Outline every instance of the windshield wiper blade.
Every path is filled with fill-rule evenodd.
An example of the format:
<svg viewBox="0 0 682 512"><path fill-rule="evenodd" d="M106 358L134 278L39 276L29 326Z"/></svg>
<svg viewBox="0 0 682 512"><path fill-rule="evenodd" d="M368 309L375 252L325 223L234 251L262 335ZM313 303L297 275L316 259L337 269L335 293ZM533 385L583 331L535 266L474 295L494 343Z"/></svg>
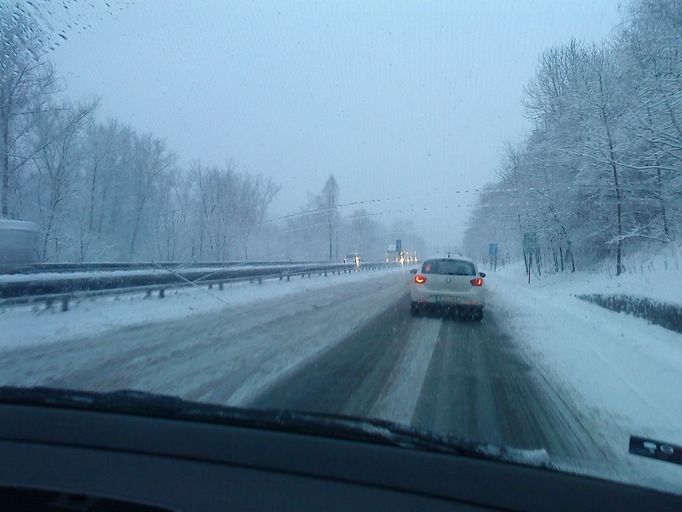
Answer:
<svg viewBox="0 0 682 512"><path fill-rule="evenodd" d="M274 409L255 409L189 401L173 396L133 390L121 390L110 392L95 392L45 387L22 387L0 386L0 403L65 408L203 422L250 428L259 428L304 434L372 442L386 445L509 462L555 469L544 450L524 450L462 440L452 435L423 430L384 420L341 415Z"/></svg>

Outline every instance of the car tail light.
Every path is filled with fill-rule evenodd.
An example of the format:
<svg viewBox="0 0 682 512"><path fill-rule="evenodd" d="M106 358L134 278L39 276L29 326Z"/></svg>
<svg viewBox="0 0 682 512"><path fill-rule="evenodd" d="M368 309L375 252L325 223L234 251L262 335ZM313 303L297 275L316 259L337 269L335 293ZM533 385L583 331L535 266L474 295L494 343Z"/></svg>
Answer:
<svg viewBox="0 0 682 512"><path fill-rule="evenodd" d="M425 284L427 280L427 278L426 276L421 274L417 274L414 278L414 282L419 285Z"/></svg>
<svg viewBox="0 0 682 512"><path fill-rule="evenodd" d="M473 278L470 282L472 286L481 286L485 283L484 282L483 278L479 277Z"/></svg>

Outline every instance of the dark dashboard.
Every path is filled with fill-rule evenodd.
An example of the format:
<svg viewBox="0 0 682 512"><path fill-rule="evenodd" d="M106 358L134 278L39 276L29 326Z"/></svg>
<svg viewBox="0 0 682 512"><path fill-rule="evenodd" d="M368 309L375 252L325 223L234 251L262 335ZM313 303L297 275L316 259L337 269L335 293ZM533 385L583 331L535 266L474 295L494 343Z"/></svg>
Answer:
<svg viewBox="0 0 682 512"><path fill-rule="evenodd" d="M316 435L132 414L111 413L59 406L50 407L2 403L0 409L0 508L4 510L248 510L540 510L682 510L682 497L625 485L543 469L481 459Z"/></svg>

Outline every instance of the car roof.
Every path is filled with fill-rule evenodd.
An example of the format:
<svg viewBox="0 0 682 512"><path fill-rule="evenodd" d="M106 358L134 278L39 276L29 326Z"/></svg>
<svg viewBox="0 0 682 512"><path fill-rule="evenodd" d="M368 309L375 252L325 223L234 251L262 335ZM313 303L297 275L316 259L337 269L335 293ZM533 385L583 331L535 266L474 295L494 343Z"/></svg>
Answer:
<svg viewBox="0 0 682 512"><path fill-rule="evenodd" d="M458 257L443 257L429 258L423 261L425 263L433 261L462 261L470 263L475 265L475 261L471 259L466 257L460 256L456 256Z"/></svg>

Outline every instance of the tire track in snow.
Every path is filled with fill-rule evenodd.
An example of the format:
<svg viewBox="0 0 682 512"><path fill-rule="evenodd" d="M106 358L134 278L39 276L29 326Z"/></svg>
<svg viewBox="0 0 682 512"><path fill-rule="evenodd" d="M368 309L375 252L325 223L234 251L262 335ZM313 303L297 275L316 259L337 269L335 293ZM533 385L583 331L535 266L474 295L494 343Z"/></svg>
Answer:
<svg viewBox="0 0 682 512"><path fill-rule="evenodd" d="M433 318L415 318L409 327L408 340L401 358L389 375L381 395L370 412L369 416L405 424L411 424L427 371L429 367L433 353L437 343L441 326L441 320Z"/></svg>

